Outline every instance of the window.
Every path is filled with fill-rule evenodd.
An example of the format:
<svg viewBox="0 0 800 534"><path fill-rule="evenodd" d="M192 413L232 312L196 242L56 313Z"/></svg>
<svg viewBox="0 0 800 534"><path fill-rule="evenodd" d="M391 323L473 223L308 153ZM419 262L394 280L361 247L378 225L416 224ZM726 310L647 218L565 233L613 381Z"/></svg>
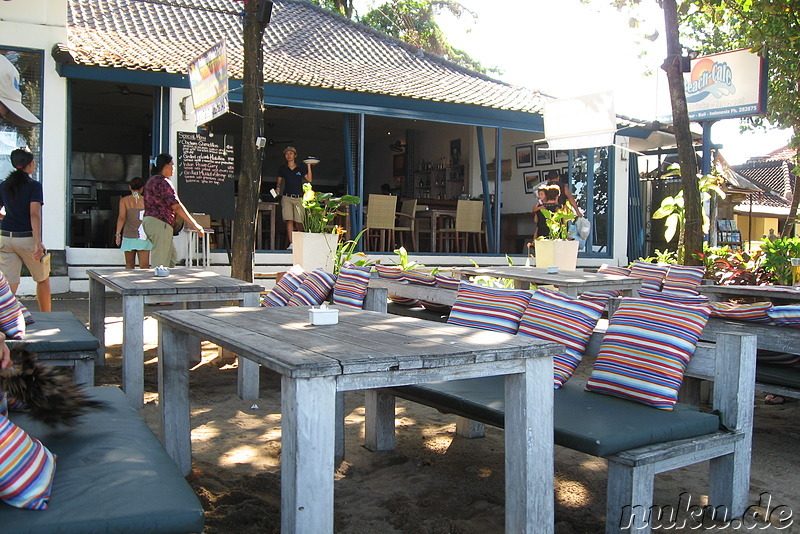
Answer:
<svg viewBox="0 0 800 534"><path fill-rule="evenodd" d="M582 243L580 256L585 257L611 257L612 243L610 228L613 223L613 210L610 201L612 189L609 177L613 175L613 147L602 147L593 149L573 151L570 158L570 188L584 216L590 221L592 231L586 243Z"/></svg>
<svg viewBox="0 0 800 534"><path fill-rule="evenodd" d="M23 104L37 117L42 118L42 102L43 56L41 51L25 51L0 48L0 52L15 66L20 75L20 90ZM22 127L14 125L5 120L0 120L0 178L4 178L12 169L8 157L15 148L27 146L34 155L37 163L34 178L40 181L42 176L41 163L41 124L30 127Z"/></svg>

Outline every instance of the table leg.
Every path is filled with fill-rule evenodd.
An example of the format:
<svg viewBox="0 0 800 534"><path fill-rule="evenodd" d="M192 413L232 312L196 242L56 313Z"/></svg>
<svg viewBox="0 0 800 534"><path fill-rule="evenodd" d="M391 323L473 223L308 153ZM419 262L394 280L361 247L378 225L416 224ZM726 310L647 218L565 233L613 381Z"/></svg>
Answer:
<svg viewBox="0 0 800 534"><path fill-rule="evenodd" d="M262 250L263 248L262 220L264 210L258 208L256 219L256 249Z"/></svg>
<svg viewBox="0 0 800 534"><path fill-rule="evenodd" d="M282 413L281 430L281 533L329 533L333 532L335 420L335 406L336 384L334 376L309 379L294 379L282 375L281 386L281 409Z"/></svg>
<svg viewBox="0 0 800 534"><path fill-rule="evenodd" d="M194 365L200 363L202 360L202 350L199 344L193 348L193 352L187 354L188 362L189 365ZM194 309L201 309L201 302L197 301L188 302L188 301L183 303L183 309L189 310ZM158 354L159 359L163 357L163 349L159 343Z"/></svg>
<svg viewBox="0 0 800 534"><path fill-rule="evenodd" d="M160 437L166 451L175 462L184 476L191 472L191 452L189 386L189 373L187 355L192 346L199 344L200 339L166 326L160 329L160 342L163 348L163 357L159 358L158 365L159 369L158 378L159 403L161 410Z"/></svg>
<svg viewBox="0 0 800 534"><path fill-rule="evenodd" d="M570 287L564 288L558 287L558 290L566 295L567 295L573 298L577 298L578 296L578 288L576 287Z"/></svg>
<svg viewBox="0 0 800 534"><path fill-rule="evenodd" d="M270 218L270 244L271 250L276 250L276 206L271 206L273 207L269 210Z"/></svg>
<svg viewBox="0 0 800 534"><path fill-rule="evenodd" d="M260 373L259 364L251 360L238 356L237 377L237 393L242 400L254 400L259 398L259 371ZM242 298L242 307L259 307L260 293L252 292L254 293L246 293Z"/></svg>
<svg viewBox="0 0 800 534"><path fill-rule="evenodd" d="M514 533L544 534L554 532L554 478L552 357L525 359L526 372L505 376L505 462L506 476L505 493L506 497L505 532Z"/></svg>
<svg viewBox="0 0 800 534"><path fill-rule="evenodd" d="M89 282L89 329L91 333L99 342L98 352L96 362L97 365L105 365L105 310L106 306L105 297L105 288L102 283L90 277Z"/></svg>
<svg viewBox="0 0 800 534"><path fill-rule="evenodd" d="M431 221L431 251L432 253L436 252L437 237L438 215L432 212L430 217Z"/></svg>
<svg viewBox="0 0 800 534"><path fill-rule="evenodd" d="M395 396L378 390L365 390L365 447L371 451L382 451L395 450Z"/></svg>
<svg viewBox="0 0 800 534"><path fill-rule="evenodd" d="M122 358L122 382L123 390L134 408L143 408L143 371L144 363L143 359L144 301L144 296L123 296L122 301L123 329Z"/></svg>

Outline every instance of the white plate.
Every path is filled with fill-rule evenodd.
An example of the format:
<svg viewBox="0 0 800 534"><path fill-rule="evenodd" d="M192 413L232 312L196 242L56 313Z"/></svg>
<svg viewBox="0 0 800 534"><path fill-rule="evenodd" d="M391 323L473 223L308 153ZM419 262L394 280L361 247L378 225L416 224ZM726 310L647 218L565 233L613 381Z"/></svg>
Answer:
<svg viewBox="0 0 800 534"><path fill-rule="evenodd" d="M306 164L317 164L321 161L319 159L315 158L308 158L303 160L303 162Z"/></svg>

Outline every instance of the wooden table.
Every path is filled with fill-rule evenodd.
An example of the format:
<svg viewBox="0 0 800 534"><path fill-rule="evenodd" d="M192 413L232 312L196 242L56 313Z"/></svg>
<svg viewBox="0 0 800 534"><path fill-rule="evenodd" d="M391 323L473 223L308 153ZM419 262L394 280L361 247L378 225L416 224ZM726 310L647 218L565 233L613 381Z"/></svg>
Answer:
<svg viewBox="0 0 800 534"><path fill-rule="evenodd" d="M792 286L783 286L771 285L763 286L741 285L701 285L696 289L702 294L708 296L710 300L715 301L724 300L730 298L743 298L754 299L760 301L800 301L800 290Z"/></svg>
<svg viewBox="0 0 800 534"><path fill-rule="evenodd" d="M281 374L281 532L333 532L334 452L336 428L336 397L340 392L463 378L505 375L506 532L553 532L553 419L552 355L562 346L509 335L369 311L340 309L338 325L312 326L308 320L308 307L280 308L235 308L165 311L154 313L162 328L163 357L159 359L159 395L162 412L161 430L165 448L185 475L191 470L191 451L187 353L203 339L211 341L261 365Z"/></svg>
<svg viewBox="0 0 800 534"><path fill-rule="evenodd" d="M423 210L417 210L415 217L418 219L423 218L430 218L431 248L431 252L437 252L436 248L437 246L437 231L439 227L439 222L440 218L450 217L454 218L456 215L456 210L452 209L427 209Z"/></svg>
<svg viewBox="0 0 800 534"><path fill-rule="evenodd" d="M86 270L89 277L90 331L99 341L98 358L104 361L105 351L105 286L122 296L123 341L122 346L123 371L122 378L122 387L133 406L139 408L143 406L143 343L144 305L163 302L175 303L182 302L188 307L207 301L242 301L244 306L259 306L260 292L264 290L263 286L221 275L217 273L194 268L172 268L168 277L155 277L152 270L127 270L116 268L98 268ZM245 365L246 369L239 365L240 395L244 398L258 398L257 365ZM255 374L255 387L247 377ZM199 346L195 354L199 356Z"/></svg>
<svg viewBox="0 0 800 534"><path fill-rule="evenodd" d="M530 267L498 266L496 267L466 268L454 268L454 273L463 277L474 276L487 276L514 280L516 288L522 288L525 284L552 285L565 294L575 297L579 294L587 291L606 290L621 290L624 295L632 295L634 290L638 290L641 286L642 280L636 278L602 273L579 271L561 271L550 275L545 268Z"/></svg>
<svg viewBox="0 0 800 534"><path fill-rule="evenodd" d="M275 250L276 240L276 219L279 206L277 202L259 202L256 220L256 238L257 249L264 250L264 243L262 229L264 215L269 217L269 250Z"/></svg>

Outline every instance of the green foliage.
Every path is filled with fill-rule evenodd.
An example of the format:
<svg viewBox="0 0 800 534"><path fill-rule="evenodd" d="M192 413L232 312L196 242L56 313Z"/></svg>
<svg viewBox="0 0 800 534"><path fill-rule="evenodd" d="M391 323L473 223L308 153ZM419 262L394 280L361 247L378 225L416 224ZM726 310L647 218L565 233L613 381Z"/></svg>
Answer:
<svg viewBox="0 0 800 534"><path fill-rule="evenodd" d="M640 257L638 261L661 264L668 264L677 263L677 252L675 251L666 250L662 251L657 249L654 252L654 256Z"/></svg>
<svg viewBox="0 0 800 534"><path fill-rule="evenodd" d="M570 206L565 205L555 211L544 209L537 212L545 217L549 233L546 239L555 240L568 240L568 223L577 217ZM545 239L541 235L538 239Z"/></svg>
<svg viewBox="0 0 800 534"><path fill-rule="evenodd" d="M366 254L356 251L357 245L366 230L364 228L354 239L343 241L339 240L334 258L334 274L338 275L345 262L350 262L358 266L368 266L374 264L374 261L368 258ZM344 230L339 227L338 233L343 236Z"/></svg>
<svg viewBox="0 0 800 534"><path fill-rule="evenodd" d="M772 275L773 282L778 285L792 285L793 282L790 258L800 258L800 238L780 238L773 241L767 241L762 244L761 249L764 255L762 265L764 269Z"/></svg>
<svg viewBox="0 0 800 534"><path fill-rule="evenodd" d="M345 195L341 197L335 197L330 193L314 192L310 183L305 183L303 186L303 192L302 205L304 209L304 231L312 233L336 233L337 229L333 226L334 218L338 215L343 215L344 213L338 210L347 204L359 204L361 200L359 197L351 195Z"/></svg>
<svg viewBox="0 0 800 534"><path fill-rule="evenodd" d="M732 249L727 246L711 248L705 245L703 253L697 255L706 267L705 278L711 279L720 285L762 285L770 282L771 276L762 266L763 254L760 250L750 253Z"/></svg>

